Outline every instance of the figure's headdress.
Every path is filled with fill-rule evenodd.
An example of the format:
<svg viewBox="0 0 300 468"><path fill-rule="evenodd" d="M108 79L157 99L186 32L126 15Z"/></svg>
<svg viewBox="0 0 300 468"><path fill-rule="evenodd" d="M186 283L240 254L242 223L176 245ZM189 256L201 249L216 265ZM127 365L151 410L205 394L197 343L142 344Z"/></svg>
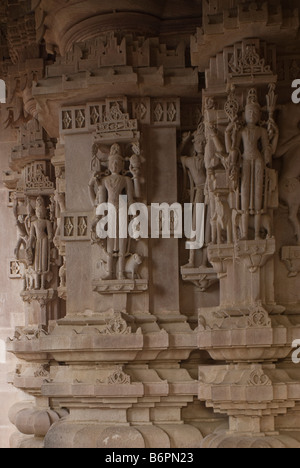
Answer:
<svg viewBox="0 0 300 468"><path fill-rule="evenodd" d="M205 126L203 121L202 120L199 124L197 129L193 134L194 139L193 140L194 144L196 142L203 142L205 139Z"/></svg>
<svg viewBox="0 0 300 468"><path fill-rule="evenodd" d="M205 125L203 121L201 121L198 127L196 132L194 132L193 137L193 144L201 147L200 153L204 154L204 150L206 142L205 131Z"/></svg>
<svg viewBox="0 0 300 468"><path fill-rule="evenodd" d="M110 152L108 160L109 164L113 161L116 160L120 161L124 166L125 163L124 158L123 158L120 145L116 143L114 144L113 144L110 150Z"/></svg>
<svg viewBox="0 0 300 468"><path fill-rule="evenodd" d="M122 157L121 150L121 148L119 144L116 143L112 145L110 151L110 156L113 156L118 155Z"/></svg>
<svg viewBox="0 0 300 468"><path fill-rule="evenodd" d="M261 107L258 101L257 91L255 88L251 88L248 93L247 100L246 108L249 107L255 107L260 111L261 111Z"/></svg>
<svg viewBox="0 0 300 468"><path fill-rule="evenodd" d="M40 210L42 217L46 217L46 209L44 200L42 196L38 196L36 200L36 210Z"/></svg>

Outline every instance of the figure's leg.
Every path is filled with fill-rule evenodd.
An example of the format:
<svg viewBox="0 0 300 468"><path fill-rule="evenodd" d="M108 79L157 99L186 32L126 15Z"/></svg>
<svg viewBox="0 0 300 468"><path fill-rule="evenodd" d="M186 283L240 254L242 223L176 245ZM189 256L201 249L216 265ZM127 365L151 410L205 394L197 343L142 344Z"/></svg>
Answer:
<svg viewBox="0 0 300 468"><path fill-rule="evenodd" d="M109 239L108 237L107 242L107 272L108 274L107 279L113 279L114 269L113 265L114 259L113 255L114 245L114 239Z"/></svg>
<svg viewBox="0 0 300 468"><path fill-rule="evenodd" d="M261 213L256 213L255 218L255 240L257 240L261 239L260 233L261 229Z"/></svg>
<svg viewBox="0 0 300 468"><path fill-rule="evenodd" d="M210 205L208 205L207 207L206 205L205 224L205 245L202 250L202 267L207 267L208 265L208 250L207 246L211 243L212 228L210 220L210 215L211 211L210 209Z"/></svg>
<svg viewBox="0 0 300 468"><path fill-rule="evenodd" d="M211 192L209 196L210 200L210 204L211 220L211 230L212 244L216 244L217 242L217 217L216 210L215 195L212 193Z"/></svg>
<svg viewBox="0 0 300 468"><path fill-rule="evenodd" d="M228 244L232 244L233 242L233 233L232 222L231 218L228 218L227 231L227 242Z"/></svg>
<svg viewBox="0 0 300 468"><path fill-rule="evenodd" d="M289 219L293 226L295 235L297 240L297 243L300 244L300 222L298 217L299 205L298 203L294 203L289 206Z"/></svg>
<svg viewBox="0 0 300 468"><path fill-rule="evenodd" d="M126 279L125 274L125 264L127 245L127 239L119 239L119 252L118 271L118 279L122 280L125 279Z"/></svg>
<svg viewBox="0 0 300 468"><path fill-rule="evenodd" d="M256 240L260 239L262 209L263 195L264 167L263 169L264 162L259 158L255 163L255 238Z"/></svg>
<svg viewBox="0 0 300 468"><path fill-rule="evenodd" d="M20 238L17 243L16 247L14 251L14 254L17 260L19 259L19 252L22 244L25 245L25 244L24 240Z"/></svg>
<svg viewBox="0 0 300 468"><path fill-rule="evenodd" d="M242 240L248 239L249 223L250 198L251 182L251 161L244 161L243 164L242 178L241 189L241 197L242 219L241 225L242 229Z"/></svg>
<svg viewBox="0 0 300 468"><path fill-rule="evenodd" d="M40 274L36 274L35 277L35 282L34 289L39 290L41 289L41 276Z"/></svg>
<svg viewBox="0 0 300 468"><path fill-rule="evenodd" d="M222 227L220 219L218 222L217 220L217 243L218 245L222 244Z"/></svg>

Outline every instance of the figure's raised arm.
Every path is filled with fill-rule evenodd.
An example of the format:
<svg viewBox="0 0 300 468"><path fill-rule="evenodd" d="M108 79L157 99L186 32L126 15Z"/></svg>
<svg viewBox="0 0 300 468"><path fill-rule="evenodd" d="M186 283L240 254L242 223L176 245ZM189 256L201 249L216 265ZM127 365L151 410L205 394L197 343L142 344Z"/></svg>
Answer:
<svg viewBox="0 0 300 468"><path fill-rule="evenodd" d="M53 239L53 234L52 223L49 221L47 221L47 229L48 239L51 243Z"/></svg>
<svg viewBox="0 0 300 468"><path fill-rule="evenodd" d="M268 124L268 132L269 140L271 144L272 154L272 156L276 153L278 145L279 139L279 129L276 123L273 118L270 118Z"/></svg>
<svg viewBox="0 0 300 468"><path fill-rule="evenodd" d="M96 173L91 177L91 178L88 185L89 190L89 194L91 202L93 206L97 206L97 195L101 189L102 185L100 180Z"/></svg>
<svg viewBox="0 0 300 468"><path fill-rule="evenodd" d="M267 130L264 128L262 128L262 134L261 138L262 144L263 153L266 166L270 166L272 162L272 157L274 153L273 150L272 144L271 144L269 139Z"/></svg>
<svg viewBox="0 0 300 468"><path fill-rule="evenodd" d="M216 152L221 153L225 153L225 147L222 141L221 140L219 135L216 129L215 128L214 124L209 124L208 129L208 134L209 138L211 138L215 146Z"/></svg>

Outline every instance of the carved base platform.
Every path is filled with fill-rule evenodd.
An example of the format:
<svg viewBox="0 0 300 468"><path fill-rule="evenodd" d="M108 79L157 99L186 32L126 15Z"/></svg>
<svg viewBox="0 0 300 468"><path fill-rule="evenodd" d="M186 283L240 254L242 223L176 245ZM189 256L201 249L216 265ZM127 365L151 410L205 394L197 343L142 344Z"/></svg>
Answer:
<svg viewBox="0 0 300 468"><path fill-rule="evenodd" d="M164 424L163 422L154 424L145 424L141 423L112 425L104 424L99 421L93 423L68 420L64 420L52 426L45 439L45 448L105 448L103 449L122 448L128 449L157 448L165 449L172 448L200 448L203 438L199 430L195 427L181 422Z"/></svg>
<svg viewBox="0 0 300 468"><path fill-rule="evenodd" d="M211 435L205 438L201 444L201 448L220 449L228 448L251 449L271 449L278 448L276 449L293 448L300 448L300 442L297 440L284 433L268 437L263 434L257 434L255 437L248 434L243 435L239 434L233 434L229 432L223 431Z"/></svg>
<svg viewBox="0 0 300 468"><path fill-rule="evenodd" d="M242 364L199 367L199 399L205 401L207 406L214 408L215 412L229 415L229 430L213 434L205 439L202 444L203 448L273 448L300 447L299 442L284 434L277 432L275 423L277 415L286 415L289 409L295 407L295 401L300 400L299 383L281 369L277 370L275 365L271 364Z"/></svg>
<svg viewBox="0 0 300 468"><path fill-rule="evenodd" d="M262 362L265 360L274 362L287 357L291 351L291 344L295 335L300 335L300 328L290 321L288 317L279 315L269 316L268 312L259 304L245 311L244 315L235 316L224 310L213 310L200 312L199 318L198 337L198 347L203 350L206 350L214 360L218 361L235 362Z"/></svg>

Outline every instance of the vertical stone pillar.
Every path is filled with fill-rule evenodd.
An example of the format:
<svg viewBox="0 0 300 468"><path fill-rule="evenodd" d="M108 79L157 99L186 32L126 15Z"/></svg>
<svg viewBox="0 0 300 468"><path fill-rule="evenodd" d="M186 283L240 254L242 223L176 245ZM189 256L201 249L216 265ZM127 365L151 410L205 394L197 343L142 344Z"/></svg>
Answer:
<svg viewBox="0 0 300 468"><path fill-rule="evenodd" d="M40 111L39 120L51 136L57 139L56 149L49 155L55 171L48 175L50 187L44 198L49 197L53 226L53 244L57 257L52 302L58 301L60 308L50 313L43 304L39 327L29 331L21 329L10 346L12 352L30 362L29 367L15 376L15 385L31 391L38 401L36 412L21 411L11 417L20 432L35 435L25 444L50 448L74 447L199 447L203 435L189 417L185 421L184 408L188 413L197 396L197 383L182 364L196 347L196 338L185 316L180 314L178 239L130 239L125 247L118 237L113 244L100 240L96 226L99 221L97 209L102 202L113 202L118 209L118 195L127 195L129 202L142 202L147 210L154 203L178 203L178 186L177 134L181 124L181 99L198 95L198 74L185 65L185 45L181 41L175 46L162 44L158 37L150 39L123 32L121 39L112 31L65 46L64 40L59 44L62 55L53 64L48 64L33 93ZM30 280L28 276L23 297L27 299ZM34 284L35 295L31 300L38 301L40 290ZM47 421L39 430L41 418Z"/></svg>
<svg viewBox="0 0 300 468"><path fill-rule="evenodd" d="M207 186L211 212L212 241L208 249L208 259L218 273L220 281L220 306L214 310L202 308L199 313L198 345L201 350L207 350L214 360L227 363L199 367L199 399L217 412L229 415L229 430L209 435L202 443L203 448L232 447L283 447L298 446L298 441L276 430L276 417L294 407L299 398L298 392L285 396L283 406L279 396L279 384L287 390L300 379L296 371L291 381L286 370L277 364L280 359L287 358L290 352L292 323L290 317L280 315L285 312L285 307L275 302L274 277L274 260L276 249L277 233L274 229L274 210L278 210L278 174L273 167L273 158L276 154L281 131L274 120L278 98L275 85L277 77L266 63L267 56L260 56L261 42L257 39L249 39L225 49L210 61L204 97L205 101L206 157L211 162ZM260 101L266 95L266 106L262 108ZM219 89L214 89L215 83L220 83ZM265 51L270 47L265 43Z"/></svg>

